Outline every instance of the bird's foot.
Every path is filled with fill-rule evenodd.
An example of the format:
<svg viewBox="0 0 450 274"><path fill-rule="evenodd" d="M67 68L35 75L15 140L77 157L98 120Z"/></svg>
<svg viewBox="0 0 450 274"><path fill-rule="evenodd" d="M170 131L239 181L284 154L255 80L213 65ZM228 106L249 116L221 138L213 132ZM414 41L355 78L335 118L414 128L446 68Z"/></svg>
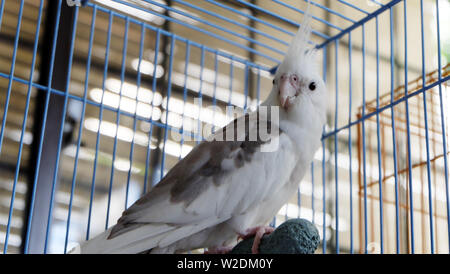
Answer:
<svg viewBox="0 0 450 274"><path fill-rule="evenodd" d="M259 252L259 245L262 238L265 234L269 234L273 232L275 228L268 226L256 226L258 227L251 228L246 230L243 234L239 234L238 238L245 239L255 236L252 247L252 253L254 254L258 254Z"/></svg>
<svg viewBox="0 0 450 274"><path fill-rule="evenodd" d="M205 249L204 254L228 254L232 249L232 247L224 247L224 246L222 247L208 248L207 252Z"/></svg>

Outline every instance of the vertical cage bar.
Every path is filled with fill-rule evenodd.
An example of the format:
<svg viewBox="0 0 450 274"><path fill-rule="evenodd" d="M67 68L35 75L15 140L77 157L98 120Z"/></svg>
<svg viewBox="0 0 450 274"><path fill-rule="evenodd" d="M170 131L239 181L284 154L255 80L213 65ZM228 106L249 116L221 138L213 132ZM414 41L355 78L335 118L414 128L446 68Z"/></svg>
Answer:
<svg viewBox="0 0 450 274"><path fill-rule="evenodd" d="M383 236L384 232L383 221L383 188L382 159L381 153L380 126L380 114L379 110L380 104L380 65L379 42L379 21L377 15L376 19L376 80L376 112L377 134L377 143L378 165L378 174L379 196L380 218L380 253L383 254L384 252Z"/></svg>
<svg viewBox="0 0 450 274"><path fill-rule="evenodd" d="M84 88L83 103L80 122L78 133L77 147L76 151L71 187L69 205L67 220L66 229L66 233L64 247L64 253L68 252L67 251L67 247L69 236L70 225L72 209L73 200L74 192L76 184L76 178L78 165L79 155L80 148L83 130L83 126L85 115L88 90L89 78L90 72L92 51L94 34L95 30L95 26L97 10L97 6L94 6L92 13L91 25L90 32L88 53L86 65L85 84Z"/></svg>
<svg viewBox="0 0 450 274"><path fill-rule="evenodd" d="M398 171L397 152L396 129L395 123L394 104L393 106L394 98L394 41L393 37L394 33L393 26L393 12L392 7L389 8L390 20L390 56L391 72L390 70L391 78L390 86L391 96L391 112L392 134L392 138L394 167L395 185L395 197L396 219L396 247L397 253L400 253L400 236L399 227L400 223L399 216L399 204L398 187L399 189L398 182Z"/></svg>
<svg viewBox="0 0 450 274"><path fill-rule="evenodd" d="M188 74L190 55L190 44L189 39L186 43L185 65L184 68L184 76L183 97L183 110L181 116L181 118L182 122L180 131L181 131L180 149L180 153L182 150L184 142L184 122L185 116L184 116L186 101L187 103L187 88ZM181 160L182 156L181 152L178 158Z"/></svg>
<svg viewBox="0 0 450 274"><path fill-rule="evenodd" d="M125 29L123 41L122 52L121 70L120 79L119 102L117 111L116 116L116 124L114 140L112 160L111 167L110 177L110 181L108 195L107 209L105 226L105 230L107 230L109 225L110 210L111 204L111 198L114 179L115 164L117 148L118 138L118 132L120 124L120 117L121 113L122 99L123 85L125 76L126 60L128 41L128 37L130 17L129 19L128 15L125 19Z"/></svg>
<svg viewBox="0 0 450 274"><path fill-rule="evenodd" d="M213 113L212 124L213 122L212 129L212 134L215 130L216 125L215 122L215 117L217 104L216 95L217 89L218 73L219 75L218 68L218 57L217 52L214 52L214 86L212 102L213 108ZM258 80L258 86L259 84L259 78ZM259 85L258 87L258 93L259 91ZM258 76L259 74L259 69L258 71Z"/></svg>
<svg viewBox="0 0 450 274"><path fill-rule="evenodd" d="M230 77L229 84L229 99L227 104L228 110L228 114L230 114L231 108L230 110L232 100L233 88L234 69L234 58L235 57L231 56L230 65L230 69L229 73ZM233 116L232 118L234 118Z"/></svg>
<svg viewBox="0 0 450 274"><path fill-rule="evenodd" d="M334 162L335 170L335 235L336 253L339 254L339 195L338 180L339 182L338 173L338 130L337 132L338 126L338 118L339 90L338 67L338 60L339 42L338 38L335 42L335 82L336 80L335 87L335 111L334 132L335 130L334 137L334 144L335 152L334 156L335 164Z"/></svg>
<svg viewBox="0 0 450 274"><path fill-rule="evenodd" d="M184 76L183 97L183 112L181 116L182 117L181 132L180 151L181 153L183 148L184 140L184 122L185 116L184 118L185 105L187 101L187 89L188 73L190 58L190 44L189 39L186 43L185 68L184 66ZM179 159L180 161L182 157L182 155L180 152Z"/></svg>
<svg viewBox="0 0 450 274"><path fill-rule="evenodd" d="M349 203L350 215L350 252L352 255L353 251L353 207L352 187L353 189L352 178L353 173L352 166L352 138L351 127L349 127L348 132L349 136L348 137L349 161L349 193L350 199ZM348 46L349 54L348 58L349 66L349 104L348 123L351 124L352 110L352 42L351 31L348 35Z"/></svg>
<svg viewBox="0 0 450 274"><path fill-rule="evenodd" d="M159 55L160 41L161 33L161 29L157 29L156 31L154 61L155 66L154 64L152 83L152 95L153 93L151 104L152 110L153 112L154 104L154 100L156 92L157 82L157 78L156 78L158 59ZM144 180L144 184L143 193L147 192L148 177L150 158L151 151L150 153L151 142L153 133L153 113L152 111L152 115L150 118L150 122L149 120L150 127L148 135L148 141L146 155L145 169ZM153 187L153 182L152 185Z"/></svg>
<svg viewBox="0 0 450 274"><path fill-rule="evenodd" d="M362 121L362 141L363 163L363 174L364 196L364 251L367 255L368 251L368 225L367 202L367 185L366 162L366 149L365 126L365 118ZM365 117L365 102L366 80L366 55L365 32L365 26L363 23L362 28L362 116Z"/></svg>
<svg viewBox="0 0 450 274"><path fill-rule="evenodd" d="M198 127L197 125L196 139L196 143L199 144L201 140L202 131L201 128L202 123L201 120L202 105L203 101L203 78L205 58L205 48L203 45L201 48L200 68L200 85L198 95L199 95L198 100L199 107L199 111L197 119Z"/></svg>
<svg viewBox="0 0 450 274"><path fill-rule="evenodd" d="M407 146L408 146L407 150L408 168L408 181L409 185L410 219L411 227L410 231L411 235L411 251L413 255L415 252L414 226L414 210L413 195L412 172L411 135L410 128L409 103L407 98L405 101L406 122L407 134ZM407 97L408 95L408 43L407 12L407 3L408 2L404 1L404 33L405 47L404 51L405 57L405 91L404 96Z"/></svg>
<svg viewBox="0 0 450 274"><path fill-rule="evenodd" d="M172 79L173 61L176 36L172 34L171 36L170 53L169 66L167 91L167 102L166 121L166 125L164 125L165 130L164 131L164 137L162 153L162 157L160 171L160 180L162 179L164 175L165 159L166 155L165 150L168 137L168 116L169 104L171 95L172 83Z"/></svg>
<svg viewBox="0 0 450 274"><path fill-rule="evenodd" d="M6 1L1 1L0 8L0 30L1 30L4 11L4 6L6 5L4 5Z"/></svg>
<svg viewBox="0 0 450 274"><path fill-rule="evenodd" d="M141 83L141 66L143 57L143 53L145 34L145 29L144 25L141 25L141 29L139 47L139 53L137 69L136 90L135 108L135 112L133 116L133 135L131 143L129 159L129 168L127 176L127 180L125 200L125 209L128 209L129 189L130 182L133 163L134 148L136 132L137 122L137 117L139 98L139 94ZM153 116L153 108L151 108L152 114ZM156 63L153 67L157 67ZM152 77L156 77L155 73ZM152 102L153 100L155 98L152 98Z"/></svg>
<svg viewBox="0 0 450 274"><path fill-rule="evenodd" d="M326 252L327 243L326 236L326 226L327 228L326 219L326 162L325 164L326 156L326 148L325 144L326 140L323 136L325 135L326 131L325 125L324 127L323 125L322 144L322 231L323 229L322 236L322 253L325 254ZM328 72L327 63L327 49L325 45L323 48L323 77L325 84L327 81L327 70Z"/></svg>
<svg viewBox="0 0 450 274"><path fill-rule="evenodd" d="M425 122L426 158L427 160L426 165L427 171L428 193L429 219L430 233L430 243L431 253L434 254L434 239L433 216L432 198L431 179L430 161L429 148L429 141L428 122L427 103L427 99L426 90L423 91L424 120ZM424 26L424 21L423 0L420 0L421 20L421 37L422 59L422 84L423 90L426 86L425 49Z"/></svg>
<svg viewBox="0 0 450 274"><path fill-rule="evenodd" d="M102 87L102 94L100 104L98 123L98 129L96 137L95 152L93 167L93 172L90 193L88 216L86 236L86 240L89 240L90 233L90 229L92 214L92 209L95 190L95 186L97 171L98 156L100 147L100 142L101 128L103 117L104 104L103 103L105 91L105 84L107 76L108 70L110 50L111 35L112 31L112 26L114 14L112 11L109 11L108 16L108 24L106 45L105 52L105 58L103 70Z"/></svg>
<svg viewBox="0 0 450 274"><path fill-rule="evenodd" d="M449 254L450 252L450 200L449 193L448 174L447 149L446 130L446 126L444 114L443 98L442 89L442 85L440 82L439 84L440 111L442 132L443 151L444 165L444 169L446 200L447 222L447 230L448 238ZM437 32L438 59L438 81L442 81L442 73L441 69L442 65L441 46L440 29L440 19L439 4L439 0L436 0L436 10Z"/></svg>

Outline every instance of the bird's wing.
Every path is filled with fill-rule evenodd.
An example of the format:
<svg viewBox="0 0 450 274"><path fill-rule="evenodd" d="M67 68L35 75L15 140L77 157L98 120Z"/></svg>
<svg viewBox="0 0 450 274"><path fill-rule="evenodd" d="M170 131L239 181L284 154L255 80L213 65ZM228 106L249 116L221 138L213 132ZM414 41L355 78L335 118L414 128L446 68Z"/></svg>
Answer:
<svg viewBox="0 0 450 274"><path fill-rule="evenodd" d="M241 214L247 209L262 200L274 190L270 184L277 180L269 182L262 180L258 181L254 179L268 171L272 163L267 163L268 156L259 150L274 138L285 139L290 138L276 127L276 133L271 130L274 126L268 120L263 121L259 116L257 111L238 118L217 132L212 137L213 141L204 141L197 146L183 159L175 165L155 188L141 198L125 211L107 238L111 239L126 232L149 224L175 227L196 225L206 222L210 226L220 223L234 215ZM259 132L264 128L269 134L268 138L261 140ZM234 141L218 141L223 140L227 137L232 137ZM285 160L272 157L273 162ZM246 130L239 130L241 124Z"/></svg>

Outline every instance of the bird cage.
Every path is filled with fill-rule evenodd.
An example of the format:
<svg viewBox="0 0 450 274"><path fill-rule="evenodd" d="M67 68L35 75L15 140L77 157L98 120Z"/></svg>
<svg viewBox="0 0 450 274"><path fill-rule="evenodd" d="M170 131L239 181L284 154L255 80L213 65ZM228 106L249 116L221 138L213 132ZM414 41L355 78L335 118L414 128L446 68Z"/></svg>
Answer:
<svg viewBox="0 0 450 274"><path fill-rule="evenodd" d="M391 100L391 93L386 93L365 104L366 112L377 114L365 119L365 135L362 135L362 124L358 124L358 152L359 174L358 180L359 212L359 235L362 242L377 243L384 242L386 249L393 253L398 247L400 252L409 253L415 251L421 253L429 253L432 248L445 252L449 246L446 241L447 213L447 187L446 183L444 153L449 151L449 143L444 143L443 134L448 141L448 131L443 130L448 123L447 112L442 117L440 102L440 87L433 87L423 94L422 86L436 83L439 76L438 70L425 74L425 78L419 77L395 89ZM403 102L395 106L394 116L388 112L378 111L390 105L392 101ZM450 75L450 64L441 70L441 75L445 77ZM448 94L443 94L444 98L443 103L447 102L443 107L448 108ZM371 249L379 250L380 245L372 244ZM364 150L363 139L367 146L375 149ZM394 152L397 156L397 164L392 161ZM424 104L428 105L425 121ZM394 147L392 142L393 133L396 141ZM448 81L441 88L448 89ZM362 107L360 107L359 120L362 116ZM360 252L364 251L361 245Z"/></svg>
<svg viewBox="0 0 450 274"><path fill-rule="evenodd" d="M337 0L55 0L2 0L0 7L0 249L5 253L66 253L77 243L93 238L115 224L122 212L155 186L168 171L209 133L225 125L235 117L256 109L270 92L274 74L307 11L312 15L312 33L310 43L317 50L320 68L328 90L328 111L320 146L306 175L299 179L299 189L273 218L271 225L277 226L289 218L304 218L312 222L320 231L321 243L316 253L448 253L450 233L448 171L448 134L450 35L448 31L450 4L447 0Z"/></svg>

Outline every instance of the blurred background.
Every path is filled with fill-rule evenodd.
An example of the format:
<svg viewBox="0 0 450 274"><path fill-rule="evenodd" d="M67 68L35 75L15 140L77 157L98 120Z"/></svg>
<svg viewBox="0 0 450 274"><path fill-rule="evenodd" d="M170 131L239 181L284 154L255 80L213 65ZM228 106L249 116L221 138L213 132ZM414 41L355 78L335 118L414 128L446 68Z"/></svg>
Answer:
<svg viewBox="0 0 450 274"><path fill-rule="evenodd" d="M63 253L76 243L98 234L116 222L123 210L158 183L161 177L200 141L192 139L204 129L212 131L233 119L226 111L227 106L253 110L265 99L272 86L271 70L281 61L306 9L306 1L232 0L165 0L146 1L134 0L92 0L85 6L67 6L75 1L2 0L0 8L0 113L2 120L0 147L0 247L6 253ZM298 191L273 220L272 225L278 225L286 219L301 217L314 221L325 241L317 252L449 253L448 179L445 175L445 156L448 152L449 81L441 81L449 76L450 44L450 0L398 1L389 8L384 7L391 1L316 0L311 7L314 32L311 43L319 47L320 67L329 88L329 114L322 147L316 154L311 170L300 183ZM436 3L439 7L440 30L438 38ZM369 15L380 9L384 9L376 18ZM423 86L427 86L424 100Z"/></svg>

